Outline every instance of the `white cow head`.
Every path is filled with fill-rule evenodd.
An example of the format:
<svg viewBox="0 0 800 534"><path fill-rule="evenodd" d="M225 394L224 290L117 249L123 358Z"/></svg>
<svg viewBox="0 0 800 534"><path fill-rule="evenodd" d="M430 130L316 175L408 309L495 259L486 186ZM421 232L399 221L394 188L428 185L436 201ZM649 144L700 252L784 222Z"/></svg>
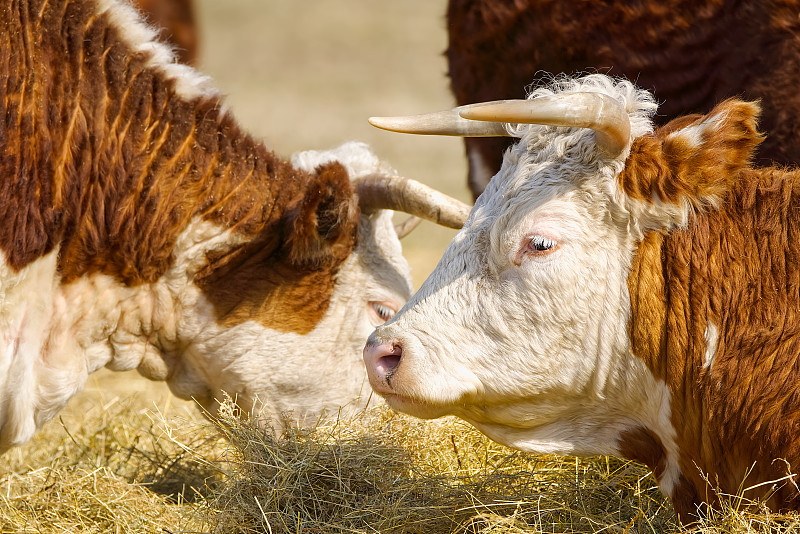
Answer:
<svg viewBox="0 0 800 534"><path fill-rule="evenodd" d="M725 170L745 161L755 143L741 142L741 151L724 144L745 128L754 128L755 105L738 102L723 103L707 117L692 117L659 138L654 136L650 116L657 108L651 95L628 82L594 74L535 91L527 101L468 106L434 117L436 134L444 123L454 123L459 135L500 135L497 125L462 120L457 116L514 123L507 131L521 140L505 154L503 166L477 201L467 221L423 286L394 318L373 333L364 352L370 383L396 409L427 418L450 414L459 415L496 440L523 450L575 454L619 454L619 434L630 428L647 428L660 438L669 453L674 433L669 421L669 395L665 387L631 351L629 320L632 310L627 280L638 244L650 230L666 231L685 224L693 212L715 203L724 188ZM373 121L386 129L410 130L405 121ZM680 183L685 166L700 178L693 184ZM660 172L666 163L676 163L668 172Z"/></svg>

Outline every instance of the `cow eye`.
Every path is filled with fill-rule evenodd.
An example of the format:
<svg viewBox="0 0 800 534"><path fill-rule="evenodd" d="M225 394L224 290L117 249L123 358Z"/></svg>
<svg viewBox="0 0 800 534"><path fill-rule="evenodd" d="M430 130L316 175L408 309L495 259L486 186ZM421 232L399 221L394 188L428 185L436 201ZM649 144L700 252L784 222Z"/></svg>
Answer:
<svg viewBox="0 0 800 534"><path fill-rule="evenodd" d="M387 302L370 301L368 304L372 323L376 326L384 323L390 319L396 314L397 310L395 306Z"/></svg>
<svg viewBox="0 0 800 534"><path fill-rule="evenodd" d="M549 255L558 249L558 242L554 239L540 235L534 235L529 237L517 254L514 263L517 265L521 265L525 257L531 256L540 258Z"/></svg>
<svg viewBox="0 0 800 534"><path fill-rule="evenodd" d="M535 235L529 241L527 247L528 251L537 254L544 254L552 252L559 246L555 240L543 236Z"/></svg>

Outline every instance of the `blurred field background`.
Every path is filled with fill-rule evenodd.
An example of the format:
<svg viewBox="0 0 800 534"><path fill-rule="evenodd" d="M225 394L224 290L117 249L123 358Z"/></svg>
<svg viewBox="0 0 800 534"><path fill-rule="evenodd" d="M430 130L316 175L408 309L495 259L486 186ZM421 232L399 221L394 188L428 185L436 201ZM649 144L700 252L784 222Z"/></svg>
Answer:
<svg viewBox="0 0 800 534"><path fill-rule="evenodd" d="M584 460L524 455L492 443L463 423L449 419L423 423L380 408L355 421L329 424L277 438L230 418L222 436L191 404L171 397L165 385L149 382L136 374L103 372L91 376L84 392L27 445L6 453L0 472L0 533L25 532L277 532L518 533L529 532L674 532L674 515L646 469L636 463L604 458ZM201 50L199 69L213 78L240 122L282 156L298 150L332 148L347 140L363 140L400 172L468 202L466 167L461 139L403 136L375 130L365 120L370 115L409 114L452 107L446 72L445 0L403 0L395 2L368 0L198 0ZM417 288L433 268L454 232L425 223L403 242ZM797 532L797 520L773 515L741 515L736 500L728 514L701 525L704 532Z"/></svg>

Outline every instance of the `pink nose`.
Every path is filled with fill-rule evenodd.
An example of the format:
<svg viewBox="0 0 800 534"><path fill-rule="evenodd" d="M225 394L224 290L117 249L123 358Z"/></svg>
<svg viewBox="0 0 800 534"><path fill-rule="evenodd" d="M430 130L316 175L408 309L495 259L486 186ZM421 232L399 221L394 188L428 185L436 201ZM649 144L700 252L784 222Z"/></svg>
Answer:
<svg viewBox="0 0 800 534"><path fill-rule="evenodd" d="M392 377L398 366L402 358L402 346L399 342L387 343L379 343L371 337L368 341L363 351L363 356L365 363L369 380L372 387L375 392L381 394L389 394L393 393L391 382Z"/></svg>

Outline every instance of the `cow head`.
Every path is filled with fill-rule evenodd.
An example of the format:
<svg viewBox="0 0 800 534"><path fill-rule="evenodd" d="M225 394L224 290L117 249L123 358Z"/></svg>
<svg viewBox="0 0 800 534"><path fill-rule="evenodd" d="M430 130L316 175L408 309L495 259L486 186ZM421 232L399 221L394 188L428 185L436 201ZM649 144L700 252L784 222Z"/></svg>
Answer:
<svg viewBox="0 0 800 534"><path fill-rule="evenodd" d="M363 408L371 396L360 353L364 342L374 328L393 316L412 294L409 267L402 253L398 232L392 222L392 208L460 227L470 208L412 181L399 178L362 143L347 143L334 150L301 152L292 157L292 167L315 174L317 182L299 204L287 210L282 231L268 237L284 242L276 251L272 243L255 240L237 249L238 259L222 255L220 261L214 261L215 250L201 254L195 248L191 258L205 264L192 278L200 283L192 285L180 336L189 341L174 369L162 377L179 397L196 399L213 414L224 394L232 395L241 408L276 422L286 414L301 420L318 418L322 412Z"/></svg>
<svg viewBox="0 0 800 534"><path fill-rule="evenodd" d="M372 334L364 351L371 386L395 408L425 418L451 414L460 416L500 442L528 451L575 454L620 454L624 432L642 428L662 442L668 456L674 452L674 432L669 421L670 399L667 388L631 350L629 274L641 240L685 226L694 213L714 206L723 198L738 167L744 166L760 138L755 130L756 104L727 100L706 116L683 118L654 133L650 117L657 107L650 95L629 83L596 74L535 91L528 100L468 106L444 114L418 117L414 122L433 123L437 134L449 129L460 135L498 135L498 126L462 119L466 117L511 123L507 132L520 139L505 155L501 170L494 176L432 274L401 311ZM377 119L372 122L390 129L409 130L403 121ZM662 483L669 484L670 469L669 465Z"/></svg>

